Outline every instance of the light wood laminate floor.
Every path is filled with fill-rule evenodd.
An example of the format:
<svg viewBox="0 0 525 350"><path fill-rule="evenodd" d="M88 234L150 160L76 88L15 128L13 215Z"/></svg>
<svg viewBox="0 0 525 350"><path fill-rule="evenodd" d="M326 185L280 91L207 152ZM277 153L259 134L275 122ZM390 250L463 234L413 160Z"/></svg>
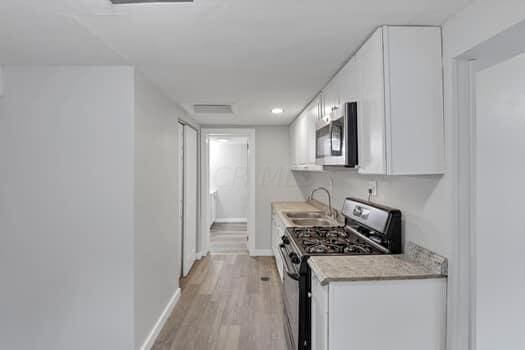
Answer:
<svg viewBox="0 0 525 350"><path fill-rule="evenodd" d="M240 254L248 254L247 244L248 240L247 223L218 223L214 222L210 230L210 252L219 254L224 253L233 254L237 253Z"/></svg>
<svg viewBox="0 0 525 350"><path fill-rule="evenodd" d="M187 278L181 282L182 288L182 295L172 314L160 334L153 348L157 350L270 350L286 350L283 325L281 288L273 257L260 257L254 258L247 255L212 255L204 258L196 263ZM261 277L269 277L269 281L262 281Z"/></svg>

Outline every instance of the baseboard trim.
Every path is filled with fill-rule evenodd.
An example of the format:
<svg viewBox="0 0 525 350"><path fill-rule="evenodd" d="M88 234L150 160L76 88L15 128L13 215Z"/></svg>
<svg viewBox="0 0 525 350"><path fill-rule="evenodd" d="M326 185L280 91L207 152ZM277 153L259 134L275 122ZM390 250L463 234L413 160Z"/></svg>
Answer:
<svg viewBox="0 0 525 350"><path fill-rule="evenodd" d="M208 251L200 251L202 252L197 252L194 259L199 260L208 255Z"/></svg>
<svg viewBox="0 0 525 350"><path fill-rule="evenodd" d="M254 249L250 250L250 256L273 256L274 254L272 249Z"/></svg>
<svg viewBox="0 0 525 350"><path fill-rule="evenodd" d="M141 350L150 350L153 346L159 334L172 312L175 306L179 300L181 295L181 290L179 287L172 296L169 301L153 328L148 335L141 348Z"/></svg>
<svg viewBox="0 0 525 350"><path fill-rule="evenodd" d="M223 218L219 219L215 219L214 222L219 223L247 223L247 218Z"/></svg>

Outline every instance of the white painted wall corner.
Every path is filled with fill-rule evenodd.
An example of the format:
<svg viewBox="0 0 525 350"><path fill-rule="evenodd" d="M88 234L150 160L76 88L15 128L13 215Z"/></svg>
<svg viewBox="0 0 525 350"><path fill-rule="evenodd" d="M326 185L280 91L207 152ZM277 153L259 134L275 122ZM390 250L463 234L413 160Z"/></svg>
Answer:
<svg viewBox="0 0 525 350"><path fill-rule="evenodd" d="M147 337L140 349L143 350L150 350L153 346L157 338L165 324L179 300L181 295L181 290L179 287L172 296L166 306L159 318L150 332Z"/></svg>

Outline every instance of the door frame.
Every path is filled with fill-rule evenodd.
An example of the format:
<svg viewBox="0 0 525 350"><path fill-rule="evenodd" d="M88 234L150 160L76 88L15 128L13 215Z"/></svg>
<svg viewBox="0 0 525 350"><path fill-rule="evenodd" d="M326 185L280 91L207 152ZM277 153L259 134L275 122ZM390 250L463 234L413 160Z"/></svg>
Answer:
<svg viewBox="0 0 525 350"><path fill-rule="evenodd" d="M177 214L178 216L180 232L179 247L180 268L179 274L179 278L184 277L184 124L180 119L178 122L178 128L182 128L177 130L178 143L179 151L177 155L178 169L178 182L177 186L178 192L178 201L179 209ZM182 157L180 156L180 152L182 152Z"/></svg>
<svg viewBox="0 0 525 350"><path fill-rule="evenodd" d="M201 171L200 166L200 130L183 119L178 119L178 124L183 127L182 132L182 138L179 142L179 146L182 146L183 151L182 164L179 163L178 176L182 176L182 193L179 194L179 205L183 206L179 210L178 215L180 214L179 220L181 220L179 227L181 228L180 237L180 247L179 251L180 255L180 277L184 277L184 236L185 224L184 226L185 208L184 204L185 198L185 170L184 165L186 154L184 150L184 138L185 132L184 127L186 126L192 128L196 133L196 157L197 155L196 164L197 164L196 175L199 180ZM198 251L199 245L200 219L200 183L197 179L196 207L196 240L195 245L196 249L196 253L194 257L194 262L199 259ZM179 157L176 161L180 161Z"/></svg>
<svg viewBox="0 0 525 350"><path fill-rule="evenodd" d="M451 117L455 127L451 139L453 146L457 151L452 153L455 172L451 174L453 178L452 195L455 200L451 208L454 227L451 267L449 278L449 305L447 350L476 350L476 288L477 284L476 277L477 254L476 249L476 143L476 72L495 65L525 52L525 44L521 39L525 34L525 20L453 58L450 66L452 91L451 98Z"/></svg>
<svg viewBox="0 0 525 350"><path fill-rule="evenodd" d="M248 191L249 195L248 204L247 226L248 232L248 251L251 256L256 255L255 242L255 212L256 200L255 196L256 180L256 164L255 157L256 153L255 136L255 129L251 128L209 128L201 130L201 215L200 225L201 231L201 249L199 255L204 256L208 254L210 243L210 230L208 226L208 222L209 215L208 211L209 205L209 136L243 136L248 138Z"/></svg>

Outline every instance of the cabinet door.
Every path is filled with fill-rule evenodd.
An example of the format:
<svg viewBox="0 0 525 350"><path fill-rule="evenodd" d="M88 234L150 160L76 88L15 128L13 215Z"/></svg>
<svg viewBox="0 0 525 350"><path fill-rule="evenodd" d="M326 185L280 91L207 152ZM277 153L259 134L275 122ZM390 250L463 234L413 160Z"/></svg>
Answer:
<svg viewBox="0 0 525 350"><path fill-rule="evenodd" d="M359 77L356 65L356 59L351 59L343 68L339 73L340 77L339 84L339 97L341 106L343 103L358 101L358 89L359 83L358 81Z"/></svg>
<svg viewBox="0 0 525 350"><path fill-rule="evenodd" d="M279 247L281 240L282 232L279 226L279 220L275 213L272 216L272 249L274 256L279 276L282 282L283 276L283 263L280 254Z"/></svg>
<svg viewBox="0 0 525 350"><path fill-rule="evenodd" d="M327 115L331 113L335 108L340 108L340 75L338 74L329 82L323 91L323 115Z"/></svg>
<svg viewBox="0 0 525 350"><path fill-rule="evenodd" d="M330 350L376 350L380 349L425 350L446 350L446 292L447 284L446 279L421 279L413 280L372 281L338 282L329 284L329 344Z"/></svg>
<svg viewBox="0 0 525 350"><path fill-rule="evenodd" d="M358 84L358 130L359 172L367 174L386 174L385 116L384 70L383 59L383 31L380 27L363 46L355 56L357 67L359 73Z"/></svg>
<svg viewBox="0 0 525 350"><path fill-rule="evenodd" d="M387 98L386 109L387 171L389 175L432 174L443 173L445 168L444 143L443 101L441 35L440 27L387 27L383 29L385 53L386 81L385 89Z"/></svg>
<svg viewBox="0 0 525 350"><path fill-rule="evenodd" d="M305 147L307 147L306 141L306 125L307 121L306 119L306 115L303 111L297 119L297 134L296 143L297 165L305 165L307 157Z"/></svg>
<svg viewBox="0 0 525 350"><path fill-rule="evenodd" d="M307 164L316 164L316 123L319 119L320 111L320 96L312 101L305 111L305 139L306 137L304 148L305 146L305 157Z"/></svg>
<svg viewBox="0 0 525 350"><path fill-rule="evenodd" d="M290 150L290 161L292 168L297 166L298 164L297 145L298 139L297 141L298 133L298 123L297 118L290 126L289 130Z"/></svg>
<svg viewBox="0 0 525 350"><path fill-rule="evenodd" d="M321 286L315 275L312 275L311 308L311 340L312 350L328 350L328 333L329 329L328 324L328 286Z"/></svg>

